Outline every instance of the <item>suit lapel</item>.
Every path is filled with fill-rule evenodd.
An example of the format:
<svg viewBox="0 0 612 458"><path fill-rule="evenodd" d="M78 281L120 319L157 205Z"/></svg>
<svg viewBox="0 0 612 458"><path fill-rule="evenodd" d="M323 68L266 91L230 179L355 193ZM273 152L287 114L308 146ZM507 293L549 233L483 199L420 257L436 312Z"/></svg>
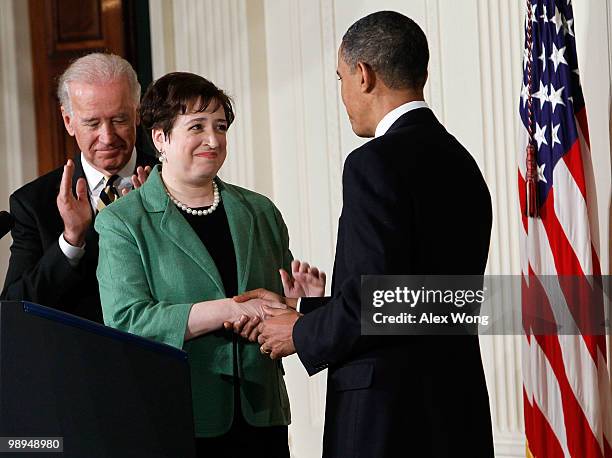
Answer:
<svg viewBox="0 0 612 458"><path fill-rule="evenodd" d="M161 220L160 229L170 240L199 266L211 279L220 292L225 296L225 292L220 275L212 258L204 245L187 221L177 208L166 197L167 205Z"/></svg>
<svg viewBox="0 0 612 458"><path fill-rule="evenodd" d="M254 227L253 216L237 192L229 186L218 180L221 195L224 207L225 208L235 251L238 277L238 291L241 292L247 289L249 273L250 269Z"/></svg>
<svg viewBox="0 0 612 458"><path fill-rule="evenodd" d="M154 167L148 179L140 190L145 208L148 212L157 213L163 213L159 228L166 238L173 243L199 266L210 278L221 293L225 295L224 289L220 275L208 251L192 228L184 217L168 197L161 179L158 167Z"/></svg>

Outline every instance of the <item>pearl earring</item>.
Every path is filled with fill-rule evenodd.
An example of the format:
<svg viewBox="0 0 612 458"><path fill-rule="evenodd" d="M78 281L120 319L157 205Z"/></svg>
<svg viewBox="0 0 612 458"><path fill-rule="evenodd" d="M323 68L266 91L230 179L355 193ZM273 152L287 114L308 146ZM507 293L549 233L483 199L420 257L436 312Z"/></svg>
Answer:
<svg viewBox="0 0 612 458"><path fill-rule="evenodd" d="M159 157L159 161L162 163L167 161L167 158L164 151L162 150L160 150L159 153L160 153Z"/></svg>

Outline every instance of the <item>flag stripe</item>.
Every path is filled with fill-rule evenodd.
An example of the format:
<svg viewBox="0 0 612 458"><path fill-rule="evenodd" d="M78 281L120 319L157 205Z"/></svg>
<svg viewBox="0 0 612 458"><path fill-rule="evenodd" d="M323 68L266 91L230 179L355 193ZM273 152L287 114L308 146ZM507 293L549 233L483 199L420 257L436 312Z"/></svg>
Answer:
<svg viewBox="0 0 612 458"><path fill-rule="evenodd" d="M528 219L526 215L527 214L526 207L526 181L522 174L521 174L519 169L518 178L518 187L520 203L521 219L524 231L527 232L528 230Z"/></svg>
<svg viewBox="0 0 612 458"><path fill-rule="evenodd" d="M601 447L601 428L598 423L598 418L592 407L596 400L595 391L579 391L580 386L596 386L597 368L590 357L582 336L570 335L548 336L536 336L536 340L541 346L558 381L562 393L563 407L566 417L582 424L583 429L594 431L593 438ZM550 305L547 297L555 297L561 288L560 284L550 285L557 277L547 277L546 283L542 284L532 270L529 277L529 298L535 298L542 308L540 316L547 320L554 320L555 313ZM577 361L582 361L582 367L576 367ZM537 374L530 376L538 379ZM533 338L530 344L534 345ZM550 386L550 380L546 383Z"/></svg>
<svg viewBox="0 0 612 458"><path fill-rule="evenodd" d="M602 400L602 405L607 406L612 405L612 393L610 389L610 382L605 353L598 352L598 384L600 396ZM612 456L611 439L612 441L612 418L608 415L603 415L602 418L603 425L602 426L603 432L604 456L607 458ZM605 337L600 335L600 339L605 341Z"/></svg>
<svg viewBox="0 0 612 458"><path fill-rule="evenodd" d="M597 458L603 456L600 445L593 433L592 429L594 425L590 424L575 397L567 377L566 370L563 364L563 360L562 351L558 339L554 336L544 336L536 335L535 339L549 362L555 377L559 384L562 402L562 411L566 426L566 434L570 456L588 458ZM562 412L554 412L557 415Z"/></svg>
<svg viewBox="0 0 612 458"><path fill-rule="evenodd" d="M544 353L535 338L532 338L528 347L528 354L529 364L526 371L531 372L531 377L538 380L538 383L533 386L534 390L531 395L531 412L533 424L532 423L531 431L536 437L542 434L544 426L540 424L542 419L544 419L548 429L556 436L560 448L569 456L566 428L562 415L558 415L562 410L562 393L551 366ZM534 451L536 457L545 456L535 452L535 446L541 442L528 436L529 443L534 445ZM538 366L533 365L533 362L539 362Z"/></svg>
<svg viewBox="0 0 612 458"><path fill-rule="evenodd" d="M554 193L551 193L544 207L543 215L547 212L552 213L545 218L539 219L530 227L532 235L532 241L540 248L537 252L537 257L529 256L530 262L534 267L534 270L537 275L569 275L573 272L577 272L582 275L581 268L573 250L561 228L554 212L550 207L554 197ZM593 360L596 360L595 346L589 345L589 351ZM570 309L575 310L581 304L574 304ZM529 255L536 254L534 250L530 250ZM571 293L567 293L566 296L571 296ZM544 232L539 228L544 227Z"/></svg>
<svg viewBox="0 0 612 458"><path fill-rule="evenodd" d="M572 391L586 395L580 386L594 386L597 375L598 369L595 363L598 359L594 336L577 336L575 343L567 343L566 338L576 336L558 336L564 349L564 362L570 368L575 369L576 377L588 376L585 381L587 385L582 385L577 380L572 385ZM534 240L538 245L540 249L536 256L530 257L529 261L534 270L529 272L528 280L531 280L531 275L555 275L554 271L544 270L543 266L552 266L554 254L546 243L545 233L540 220L530 220L532 229L531 233ZM551 306L546 297L558 297L557 301L564 301L569 294L561 295L557 293L565 289L556 277L547 277L546 286L543 294L536 296L542 298L541 305ZM561 303L561 307L555 307L554 310L563 309L570 313L568 305ZM589 401L581 397L580 402L584 409L589 405ZM548 316L555 316L555 312L549 309ZM557 282L553 288L548 285L551 281ZM567 317L561 320L555 322L568 321ZM586 391L587 394L593 391Z"/></svg>
<svg viewBox="0 0 612 458"><path fill-rule="evenodd" d="M578 136L580 144L581 156L583 162L584 178L585 178L586 200L589 217L591 238L591 242L594 247L597 254L593 259L597 259L594 269L598 269L600 248L599 225L597 197L591 154L589 145L583 134L582 130L579 126L578 131Z"/></svg>
<svg viewBox="0 0 612 458"><path fill-rule="evenodd" d="M586 188L584 177L584 171L582 159L582 151L579 139L572 146L566 155L563 156L563 163L565 163L573 179L574 183L578 188L585 202L587 197ZM555 173L556 173L561 163L555 168ZM556 179L554 183L557 183Z"/></svg>
<svg viewBox="0 0 612 458"><path fill-rule="evenodd" d="M551 428L548 422L537 405L532 406L525 392L523 392L523 399L526 410L525 417L525 429L532 433L527 435L532 439L530 451L535 458L542 457L559 458L563 458L565 455L554 432Z"/></svg>
<svg viewBox="0 0 612 458"><path fill-rule="evenodd" d="M584 273L571 245L560 223L554 210L555 205L554 200L554 192L551 192L541 208L541 219L539 219L543 225L545 229L548 241L545 245L549 245L553 253L554 265L550 266L556 271L552 274L565 275L583 275Z"/></svg>
<svg viewBox="0 0 612 458"><path fill-rule="evenodd" d="M537 458L553 456L612 458L609 441L612 436L610 414L612 410L605 336L597 334L604 318L603 296L600 291L599 234L596 197L586 110L579 77L572 5L570 0L528 0L525 27L525 60L519 111L524 129L519 130L524 146L517 152L519 194L522 219L520 227L521 267L524 278L522 300L523 322L526 332L523 360L524 373L525 421L528 447ZM560 325L572 327L570 335L532 335L537 323L550 323L553 329ZM535 180L537 214L526 217L526 180ZM527 157L526 148L528 139L536 156ZM569 283L565 276L572 276Z"/></svg>
<svg viewBox="0 0 612 458"><path fill-rule="evenodd" d="M560 161L554 169L554 179L555 185L553 189L555 214L558 218L562 233L566 236L585 275L593 275L593 270L591 243L591 237L589 225L585 223L588 219L588 213L585 200L581 190L565 162ZM581 154L577 148L576 155Z"/></svg>
<svg viewBox="0 0 612 458"><path fill-rule="evenodd" d="M586 111L586 107L581 107L583 108L574 113L575 117L576 117L578 126L584 137L587 146L590 151L590 140L589 136L587 116Z"/></svg>

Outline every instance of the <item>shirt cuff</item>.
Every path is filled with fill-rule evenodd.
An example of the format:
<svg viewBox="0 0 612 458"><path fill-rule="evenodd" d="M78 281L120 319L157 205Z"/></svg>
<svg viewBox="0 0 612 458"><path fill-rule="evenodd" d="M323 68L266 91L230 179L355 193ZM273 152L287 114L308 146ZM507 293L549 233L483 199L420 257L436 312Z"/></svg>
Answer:
<svg viewBox="0 0 612 458"><path fill-rule="evenodd" d="M302 297L299 297L297 300L296 308L296 312L301 313L301 303Z"/></svg>
<svg viewBox="0 0 612 458"><path fill-rule="evenodd" d="M82 247L76 247L69 244L65 239L62 232L59 237L59 245L61 250L66 257L69 263L72 267L76 267L81 259L85 253L85 242Z"/></svg>

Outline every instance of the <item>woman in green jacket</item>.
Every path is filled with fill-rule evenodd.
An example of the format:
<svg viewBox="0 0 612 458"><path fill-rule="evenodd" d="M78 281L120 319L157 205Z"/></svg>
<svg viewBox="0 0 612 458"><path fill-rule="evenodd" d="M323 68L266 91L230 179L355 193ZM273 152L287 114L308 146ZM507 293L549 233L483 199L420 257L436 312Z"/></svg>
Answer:
<svg viewBox="0 0 612 458"><path fill-rule="evenodd" d="M244 317L264 319L263 305L258 299L239 304L231 299L235 294L261 287L281 293L283 285L278 274L279 267L289 270L292 260L286 227L278 210L266 197L220 180L216 175L226 158L226 132L235 117L230 99L209 80L190 73L171 73L154 82L144 95L140 112L142 124L150 133L162 164L155 167L143 186L105 208L96 218L95 227L100 236L98 274L104 319L107 325L187 350L191 368L196 447L200 456L251 456L288 457L287 426L290 422L290 412L281 364L260 353L258 346L223 329L223 322L235 322ZM324 288L324 280L316 271L309 279Z"/></svg>

